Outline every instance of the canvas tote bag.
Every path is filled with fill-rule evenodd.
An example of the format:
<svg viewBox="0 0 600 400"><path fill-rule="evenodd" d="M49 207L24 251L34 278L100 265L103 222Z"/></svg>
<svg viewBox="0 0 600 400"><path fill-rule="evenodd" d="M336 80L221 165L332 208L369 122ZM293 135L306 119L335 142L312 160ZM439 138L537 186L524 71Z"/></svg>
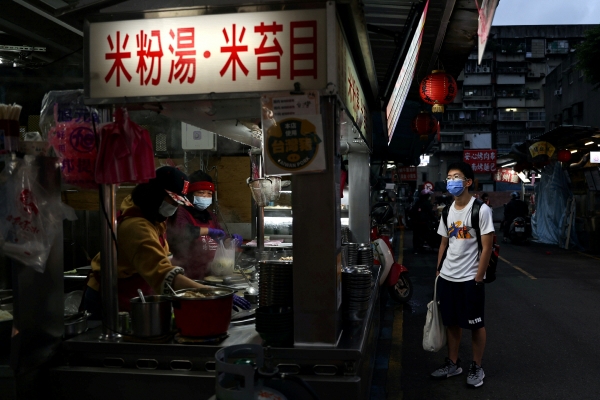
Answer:
<svg viewBox="0 0 600 400"><path fill-rule="evenodd" d="M440 310L439 309L437 301L437 285L438 277L436 277L433 300L427 304L428 309L423 334L423 348L427 351L436 352L445 346L447 338L445 326L443 324Z"/></svg>

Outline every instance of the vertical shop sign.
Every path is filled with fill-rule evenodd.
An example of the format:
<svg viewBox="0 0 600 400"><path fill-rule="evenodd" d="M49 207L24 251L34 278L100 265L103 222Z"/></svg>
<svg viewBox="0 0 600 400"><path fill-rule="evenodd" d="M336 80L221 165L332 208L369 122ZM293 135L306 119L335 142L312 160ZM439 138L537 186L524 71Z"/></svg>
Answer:
<svg viewBox="0 0 600 400"><path fill-rule="evenodd" d="M388 144L392 140L396 127L413 79L422 41L423 33L429 4L428 0L424 8L417 27L413 36L401 69L396 80L394 88L386 107L386 112L388 135Z"/></svg>
<svg viewBox="0 0 600 400"><path fill-rule="evenodd" d="M265 164L265 174L270 175L285 175L297 173L318 172L325 170L325 162L322 121L319 111L319 91L308 91L303 95L292 95L288 92L267 94L261 97L263 137L263 157Z"/></svg>
<svg viewBox="0 0 600 400"><path fill-rule="evenodd" d="M92 99L219 93L290 90L297 81L306 89L323 89L327 86L326 45L326 9L249 13L202 15L143 19L122 21L90 22L85 34L87 51L86 96Z"/></svg>
<svg viewBox="0 0 600 400"><path fill-rule="evenodd" d="M337 30L338 66L339 85L340 91L339 95L343 102L349 115L351 116L366 140L370 145L369 131L370 133L370 122L369 113L363 89L360 83L354 62L348 45L338 21Z"/></svg>
<svg viewBox="0 0 600 400"><path fill-rule="evenodd" d="M491 173L496 172L497 168L497 150L464 150L463 157L463 161L471 165L472 168L475 173Z"/></svg>
<svg viewBox="0 0 600 400"><path fill-rule="evenodd" d="M498 6L499 0L475 0L479 14L478 25L478 64L481 64L487 41L497 6ZM482 6L478 6L480 2Z"/></svg>

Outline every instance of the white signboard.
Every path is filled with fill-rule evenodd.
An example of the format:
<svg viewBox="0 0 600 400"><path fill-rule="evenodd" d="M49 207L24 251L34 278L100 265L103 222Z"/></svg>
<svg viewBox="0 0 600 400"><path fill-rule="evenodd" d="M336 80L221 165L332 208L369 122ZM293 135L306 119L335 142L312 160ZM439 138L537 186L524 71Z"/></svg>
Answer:
<svg viewBox="0 0 600 400"><path fill-rule="evenodd" d="M295 82L300 82L302 89L322 89L326 87L326 9L249 13L222 14L90 23L88 38L89 54L89 97L94 99L215 93L291 90Z"/></svg>
<svg viewBox="0 0 600 400"><path fill-rule="evenodd" d="M337 31L338 39L338 48L340 53L339 62L339 71L340 89L341 91L340 96L346 107L348 112L352 117L361 131L364 137L369 141L368 136L369 129L368 128L369 121L368 120L369 113L363 90L358 77L353 59L349 48L338 22L338 27Z"/></svg>
<svg viewBox="0 0 600 400"><path fill-rule="evenodd" d="M597 152L591 151L590 154L590 163L595 163L600 164L600 151L595 151Z"/></svg>
<svg viewBox="0 0 600 400"><path fill-rule="evenodd" d="M267 94L261 97L263 137L263 157L265 165L265 174L270 175L287 175L296 173L319 172L325 170L325 164L324 139L322 125L322 117L319 113L319 91L308 91L304 94L291 96L288 92Z"/></svg>
<svg viewBox="0 0 600 400"><path fill-rule="evenodd" d="M392 140L394 132L402 110L413 79L422 40L422 36L427 14L429 2L427 2L425 6L416 30L404 61L394 88L387 105L386 110L386 114L388 133L388 144Z"/></svg>

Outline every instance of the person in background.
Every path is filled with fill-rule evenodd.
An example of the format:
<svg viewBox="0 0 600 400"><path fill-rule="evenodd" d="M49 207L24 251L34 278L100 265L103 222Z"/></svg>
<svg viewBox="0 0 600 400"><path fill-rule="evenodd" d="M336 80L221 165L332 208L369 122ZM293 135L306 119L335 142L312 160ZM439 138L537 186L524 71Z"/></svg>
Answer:
<svg viewBox="0 0 600 400"><path fill-rule="evenodd" d="M167 229L170 246L173 253L173 262L183 267L187 276L193 279L201 279L210 274L209 268L218 247L218 240L225 239L226 235L217 221L217 217L209 208L212 202L215 189L210 175L200 170L191 174L187 197L191 204L179 208L173 217L168 220ZM236 240L239 246L243 240L240 235L234 234L230 236Z"/></svg>
<svg viewBox="0 0 600 400"><path fill-rule="evenodd" d="M507 242L511 225L514 220L518 217L526 218L529 214L529 210L527 205L524 201L519 198L519 192L511 192L511 199L504 207L504 219L502 223L503 229L503 242Z"/></svg>
<svg viewBox="0 0 600 400"><path fill-rule="evenodd" d="M424 245L426 241L431 247L435 247L429 242L430 232L430 226L435 217L435 214L431 200L432 191L428 189L423 189L420 193L417 201L412 209L413 235L413 250L415 254L417 254L424 251Z"/></svg>
<svg viewBox="0 0 600 400"><path fill-rule="evenodd" d="M487 206L491 208L492 206L489 199L489 195L486 193L482 193L480 197L480 198Z"/></svg>
<svg viewBox="0 0 600 400"><path fill-rule="evenodd" d="M169 293L168 284L175 290L206 287L185 276L183 268L172 264L169 258L169 247L166 237L166 220L176 212L179 205L191 205L185 196L189 186L188 178L184 173L173 167L165 166L156 170L156 177L147 182L137 185L131 194L123 200L117 222L117 266L119 311L130 311L130 300L138 296L137 290L141 289L144 295ZM91 319L101 319L102 309L100 292L101 274L100 253L92 261L92 271L84 297L84 308L92 314ZM249 308L250 304L239 296L234 296L234 304L243 308Z"/></svg>

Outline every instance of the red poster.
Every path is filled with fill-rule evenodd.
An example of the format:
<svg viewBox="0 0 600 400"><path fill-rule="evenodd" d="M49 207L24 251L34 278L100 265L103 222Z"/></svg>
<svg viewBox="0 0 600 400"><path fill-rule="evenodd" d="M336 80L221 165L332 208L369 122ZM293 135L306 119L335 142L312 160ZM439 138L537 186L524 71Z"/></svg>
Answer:
<svg viewBox="0 0 600 400"><path fill-rule="evenodd" d="M497 160L497 150L464 150L463 161L471 165L472 168L475 173L491 173L496 172L497 168L496 162Z"/></svg>
<svg viewBox="0 0 600 400"><path fill-rule="evenodd" d="M515 171L509 168L501 168L496 171L494 178L496 182L515 183L519 183L520 181L519 177Z"/></svg>
<svg viewBox="0 0 600 400"><path fill-rule="evenodd" d="M401 181L416 181L417 179L417 167L400 167L402 168L398 168L398 175Z"/></svg>

